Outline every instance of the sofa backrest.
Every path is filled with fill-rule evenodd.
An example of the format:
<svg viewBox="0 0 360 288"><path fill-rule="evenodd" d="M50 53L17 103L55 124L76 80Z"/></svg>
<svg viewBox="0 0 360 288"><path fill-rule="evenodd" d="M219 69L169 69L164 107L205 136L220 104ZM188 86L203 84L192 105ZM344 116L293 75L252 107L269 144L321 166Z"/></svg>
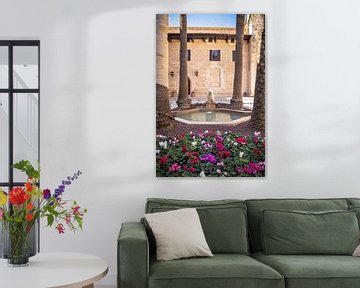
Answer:
<svg viewBox="0 0 360 288"><path fill-rule="evenodd" d="M206 240L210 248L213 253L228 253L249 254L249 249L247 227L247 217L245 201L241 200L225 200L205 201L183 200L151 198L147 200L145 212L148 213L153 213L162 212L184 208L196 208L198 212ZM152 253L155 247L154 238L151 231L147 226L147 231L151 249Z"/></svg>
<svg viewBox="0 0 360 288"><path fill-rule="evenodd" d="M254 199L252 200L246 200L246 204L248 216L247 220L249 225L250 247L252 252L262 251L261 238L261 231L260 227L261 223L261 215L260 211L264 209L294 210L303 211L317 211L340 210L348 210L348 203L347 199Z"/></svg>

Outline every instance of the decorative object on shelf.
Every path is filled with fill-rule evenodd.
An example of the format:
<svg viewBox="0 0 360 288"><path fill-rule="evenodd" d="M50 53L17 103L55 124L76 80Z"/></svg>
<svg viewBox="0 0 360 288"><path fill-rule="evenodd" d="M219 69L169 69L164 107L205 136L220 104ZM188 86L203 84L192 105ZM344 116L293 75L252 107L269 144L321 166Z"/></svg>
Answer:
<svg viewBox="0 0 360 288"><path fill-rule="evenodd" d="M52 192L48 189L41 190L38 185L40 177L40 168L35 169L30 162L25 159L13 165L13 167L20 170L26 174L28 178L23 187L12 187L7 195L0 187L0 257L7 259L10 266L20 266L27 265L30 257L35 255L37 251L36 242L36 234L38 218L46 218L48 227L54 227L60 235L65 232L65 225L72 231L82 229L83 217L87 210L80 208L76 201L70 202L62 199L63 193L68 185L77 179L82 174L79 170L72 177L68 177Z"/></svg>

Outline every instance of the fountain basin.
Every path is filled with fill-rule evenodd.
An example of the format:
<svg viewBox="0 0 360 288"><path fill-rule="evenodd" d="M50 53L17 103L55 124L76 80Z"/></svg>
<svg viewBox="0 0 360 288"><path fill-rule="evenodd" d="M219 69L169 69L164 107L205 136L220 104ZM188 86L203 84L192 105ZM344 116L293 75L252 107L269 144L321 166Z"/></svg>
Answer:
<svg viewBox="0 0 360 288"><path fill-rule="evenodd" d="M225 125L234 126L247 121L251 119L251 111L247 111L233 110L221 108L218 108L214 110L197 109L193 109L184 111L179 111L175 112L175 120L187 124Z"/></svg>

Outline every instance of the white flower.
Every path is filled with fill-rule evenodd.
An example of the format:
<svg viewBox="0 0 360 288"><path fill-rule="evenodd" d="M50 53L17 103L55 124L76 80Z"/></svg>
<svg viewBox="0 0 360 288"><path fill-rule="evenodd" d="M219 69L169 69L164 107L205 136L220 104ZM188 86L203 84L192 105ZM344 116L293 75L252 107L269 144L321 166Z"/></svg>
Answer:
<svg viewBox="0 0 360 288"><path fill-rule="evenodd" d="M215 171L219 174L221 174L221 170L219 169L218 169Z"/></svg>
<svg viewBox="0 0 360 288"><path fill-rule="evenodd" d="M237 142L233 142L233 143L236 147L238 144Z"/></svg>
<svg viewBox="0 0 360 288"><path fill-rule="evenodd" d="M159 154L160 152L160 150L156 150L156 154Z"/></svg>
<svg viewBox="0 0 360 288"><path fill-rule="evenodd" d="M165 142L159 142L160 147L164 147L162 148L167 149L167 143L168 145L167 141L163 141Z"/></svg>
<svg viewBox="0 0 360 288"><path fill-rule="evenodd" d="M226 172L224 172L224 175L227 176L229 174Z"/></svg>
<svg viewBox="0 0 360 288"><path fill-rule="evenodd" d="M198 175L201 177L206 177L205 173L203 172L205 171L200 171L202 172Z"/></svg>
<svg viewBox="0 0 360 288"><path fill-rule="evenodd" d="M255 137L256 136L260 136L261 133L259 132L254 132Z"/></svg>
<svg viewBox="0 0 360 288"><path fill-rule="evenodd" d="M244 154L244 152L240 152L239 155L240 158L242 158Z"/></svg>
<svg viewBox="0 0 360 288"><path fill-rule="evenodd" d="M204 134L208 134L209 132L210 131L206 130L205 129Z"/></svg>
<svg viewBox="0 0 360 288"><path fill-rule="evenodd" d="M217 166L224 166L224 163L223 162L219 162L218 161Z"/></svg>
<svg viewBox="0 0 360 288"><path fill-rule="evenodd" d="M159 134L155 136L158 138L166 138L166 136Z"/></svg>
<svg viewBox="0 0 360 288"><path fill-rule="evenodd" d="M196 141L192 141L191 144L194 148L197 144L197 142Z"/></svg>

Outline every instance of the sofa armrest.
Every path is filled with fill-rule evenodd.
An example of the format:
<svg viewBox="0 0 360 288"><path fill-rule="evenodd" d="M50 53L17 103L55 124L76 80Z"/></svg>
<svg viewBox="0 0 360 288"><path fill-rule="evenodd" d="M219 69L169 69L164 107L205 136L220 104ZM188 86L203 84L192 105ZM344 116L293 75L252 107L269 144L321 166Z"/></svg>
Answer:
<svg viewBox="0 0 360 288"><path fill-rule="evenodd" d="M149 248L148 239L146 234L144 225L140 223L123 223L119 235L117 244L118 270L118 288L147 288L148 283L149 265Z"/></svg>

